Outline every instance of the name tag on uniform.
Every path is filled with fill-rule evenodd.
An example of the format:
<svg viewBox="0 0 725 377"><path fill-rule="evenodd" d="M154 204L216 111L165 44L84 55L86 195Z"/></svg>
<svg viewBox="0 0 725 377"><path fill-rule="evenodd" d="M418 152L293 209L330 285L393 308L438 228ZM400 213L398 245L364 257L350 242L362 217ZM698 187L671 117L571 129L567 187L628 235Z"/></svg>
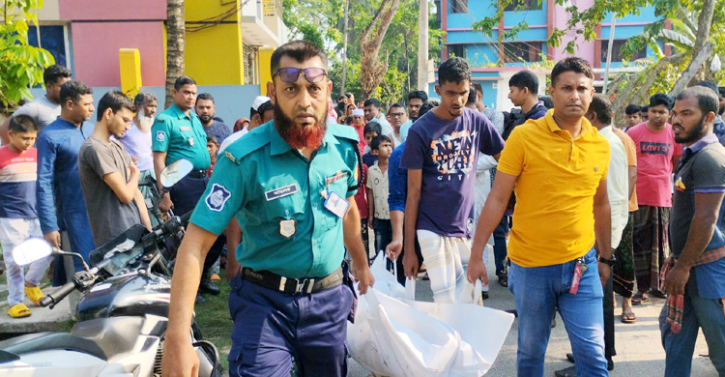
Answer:
<svg viewBox="0 0 725 377"><path fill-rule="evenodd" d="M190 131L191 129L191 127L185 126L181 126L180 129L182 131Z"/></svg>
<svg viewBox="0 0 725 377"><path fill-rule="evenodd" d="M325 199L324 207L335 215L340 218L344 217L350 205L348 201L340 196L336 192L331 192L326 200Z"/></svg>
<svg viewBox="0 0 725 377"><path fill-rule="evenodd" d="M333 176L329 177L325 179L325 183L327 187L328 186L332 183L341 179L347 176L347 172L343 172L339 171Z"/></svg>
<svg viewBox="0 0 725 377"><path fill-rule="evenodd" d="M265 192L265 196L267 201L275 200L276 199L291 195L298 192L298 188L297 183L286 186Z"/></svg>

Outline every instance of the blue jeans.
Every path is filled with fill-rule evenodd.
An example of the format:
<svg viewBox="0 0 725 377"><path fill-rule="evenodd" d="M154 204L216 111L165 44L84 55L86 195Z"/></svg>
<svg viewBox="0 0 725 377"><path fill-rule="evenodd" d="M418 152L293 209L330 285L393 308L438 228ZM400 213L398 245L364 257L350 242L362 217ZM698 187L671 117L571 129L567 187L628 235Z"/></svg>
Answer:
<svg viewBox="0 0 725 377"><path fill-rule="evenodd" d="M504 261L507 256L507 247L506 238L505 234L508 229L508 216L504 215L500 223L495 229L493 234L494 244L494 251L495 263L496 275L499 276L505 272L504 265Z"/></svg>
<svg viewBox="0 0 725 377"><path fill-rule="evenodd" d="M228 357L230 377L289 377L292 366L292 356L297 366L299 376L342 377L347 375L347 350L345 346L348 314L350 313L353 297L352 290L344 284L309 295L290 295L269 289L242 279L239 274L230 283L232 290L229 299L230 313L234 322L232 337L232 348Z"/></svg>
<svg viewBox="0 0 725 377"><path fill-rule="evenodd" d="M545 354L551 330L551 319L557 306L567 331L576 361L577 375L590 377L595 376L609 376L604 352L603 291L599 276L595 250L591 249L584 258L588 268L582 276L577 294L573 295L569 293L575 266L575 261L557 265L527 268L511 263L509 274L509 288L514 296L516 309L518 313L518 338L517 371L519 377L543 377Z"/></svg>
<svg viewBox="0 0 725 377"><path fill-rule="evenodd" d="M710 358L720 376L725 376L725 317L722 300L710 299L703 298L698 295L695 269L692 269L690 278L685 289L685 295L682 328L680 332L675 334L671 332L671 325L666 321L667 313L667 305L664 306L659 318L663 346L666 352L666 360L665 377L690 376L692 359L699 330L701 327L705 336L709 350Z"/></svg>

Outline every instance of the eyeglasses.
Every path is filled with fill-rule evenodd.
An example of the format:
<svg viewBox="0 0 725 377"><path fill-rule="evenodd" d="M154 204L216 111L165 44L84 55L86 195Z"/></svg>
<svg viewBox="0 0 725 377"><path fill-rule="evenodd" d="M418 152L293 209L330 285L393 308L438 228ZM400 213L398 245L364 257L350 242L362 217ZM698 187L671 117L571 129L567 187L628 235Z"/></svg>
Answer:
<svg viewBox="0 0 725 377"><path fill-rule="evenodd" d="M390 114L392 118L397 118L405 116L405 113L394 113Z"/></svg>
<svg viewBox="0 0 725 377"><path fill-rule="evenodd" d="M323 78L327 75L327 71L322 68L279 68L272 77L279 75L282 81L286 83L294 83L298 80L300 73L304 73L306 80L311 83L317 83L323 80Z"/></svg>

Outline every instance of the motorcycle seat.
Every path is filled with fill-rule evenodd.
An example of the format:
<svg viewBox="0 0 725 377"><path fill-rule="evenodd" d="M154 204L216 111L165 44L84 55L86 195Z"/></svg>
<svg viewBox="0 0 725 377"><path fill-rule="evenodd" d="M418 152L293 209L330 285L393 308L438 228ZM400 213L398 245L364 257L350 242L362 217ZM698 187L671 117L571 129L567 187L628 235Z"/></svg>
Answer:
<svg viewBox="0 0 725 377"><path fill-rule="evenodd" d="M19 356L25 354L49 350L70 350L85 353L106 361L109 356L95 342L78 336L66 333L40 333L21 336L0 342L0 349L8 353Z"/></svg>
<svg viewBox="0 0 725 377"><path fill-rule="evenodd" d="M19 336L0 342L0 350L16 356L36 352L50 350L70 350L85 353L106 361L112 356L131 351L141 330L143 323L143 317L112 317L91 320L82 322L76 325L70 333L41 333Z"/></svg>

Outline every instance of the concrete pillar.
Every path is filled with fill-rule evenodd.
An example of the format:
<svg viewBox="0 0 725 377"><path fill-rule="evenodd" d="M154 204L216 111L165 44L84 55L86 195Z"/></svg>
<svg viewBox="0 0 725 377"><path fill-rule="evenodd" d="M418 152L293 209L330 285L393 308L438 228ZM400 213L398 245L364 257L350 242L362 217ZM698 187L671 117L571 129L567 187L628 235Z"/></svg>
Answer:
<svg viewBox="0 0 725 377"><path fill-rule="evenodd" d="M137 94L142 86L142 82L140 58L140 54L138 49L126 48L121 48L119 51L119 63L120 67L121 89L128 96L132 98Z"/></svg>
<svg viewBox="0 0 725 377"><path fill-rule="evenodd" d="M260 90L262 96L267 96L267 82L272 81L271 62L271 58L274 51L273 48L259 48L259 53Z"/></svg>

